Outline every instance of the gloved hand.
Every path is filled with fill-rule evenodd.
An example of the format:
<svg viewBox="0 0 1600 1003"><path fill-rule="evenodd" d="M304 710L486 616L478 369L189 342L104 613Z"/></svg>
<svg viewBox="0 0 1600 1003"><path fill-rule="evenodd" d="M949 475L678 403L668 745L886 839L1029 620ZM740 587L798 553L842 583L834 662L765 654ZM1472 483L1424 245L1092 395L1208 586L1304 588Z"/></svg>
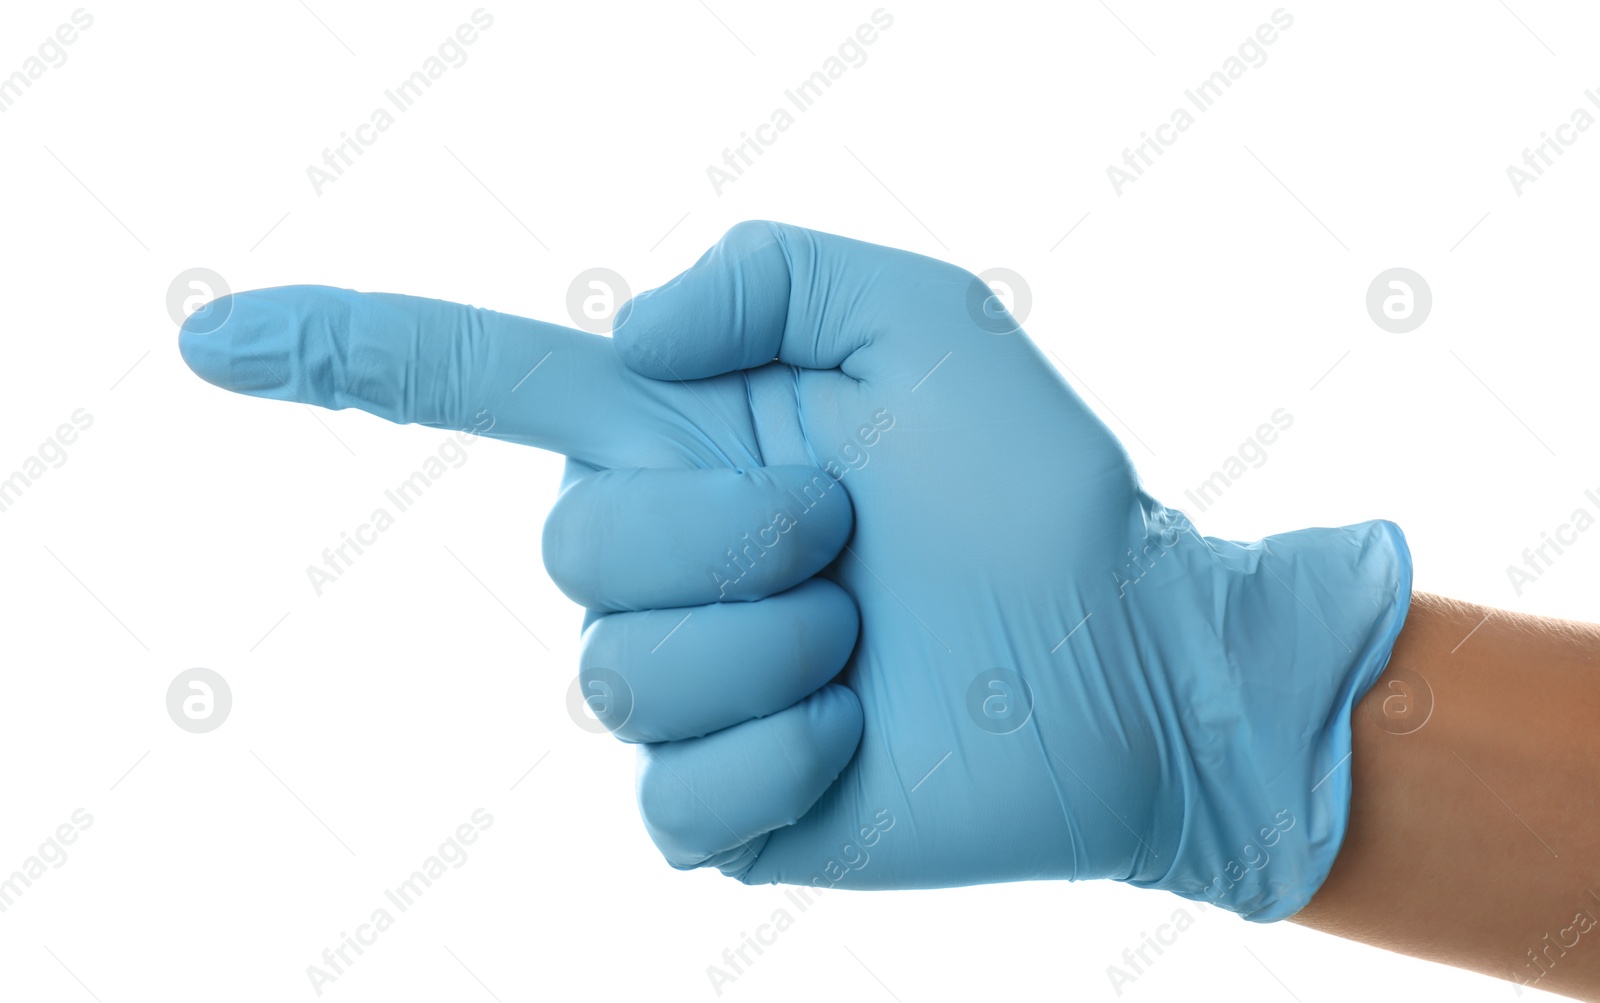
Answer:
<svg viewBox="0 0 1600 1003"><path fill-rule="evenodd" d="M1410 558L1398 529L1388 522L1290 532L1245 545L1206 537L1141 489L1125 451L971 273L919 255L774 223L739 224L689 271L620 310L613 340L438 301L302 287L241 293L181 337L183 355L199 375L227 389L338 408L357 406L394 421L463 428L493 413L492 435L566 453L570 471L544 536L546 567L567 594L588 608L581 672L602 721L640 746L639 801L647 829L674 867L716 866L745 882L864 888L928 887L1043 878L1112 878L1216 903L1258 921L1286 918L1307 902L1331 868L1348 820L1351 709L1383 670L1410 599Z"/></svg>

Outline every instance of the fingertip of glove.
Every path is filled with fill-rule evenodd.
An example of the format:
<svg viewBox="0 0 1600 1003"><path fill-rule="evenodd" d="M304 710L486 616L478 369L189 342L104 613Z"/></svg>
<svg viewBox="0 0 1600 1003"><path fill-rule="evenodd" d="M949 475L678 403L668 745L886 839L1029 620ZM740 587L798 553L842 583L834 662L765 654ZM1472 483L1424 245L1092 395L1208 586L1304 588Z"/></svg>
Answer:
<svg viewBox="0 0 1600 1003"><path fill-rule="evenodd" d="M204 380L223 389L261 397L293 399L332 408L339 406L325 365L313 366L312 361L327 362L323 355L307 354L302 335L308 317L344 318L354 292L315 286L287 286L226 294L205 304L187 317L179 332L179 352L190 369Z"/></svg>
<svg viewBox="0 0 1600 1003"><path fill-rule="evenodd" d="M179 330L178 346L180 355L191 370L204 380L215 385L227 387L232 359L231 345L232 333L227 326L233 312L234 298L232 294L225 294L199 307L185 319Z"/></svg>

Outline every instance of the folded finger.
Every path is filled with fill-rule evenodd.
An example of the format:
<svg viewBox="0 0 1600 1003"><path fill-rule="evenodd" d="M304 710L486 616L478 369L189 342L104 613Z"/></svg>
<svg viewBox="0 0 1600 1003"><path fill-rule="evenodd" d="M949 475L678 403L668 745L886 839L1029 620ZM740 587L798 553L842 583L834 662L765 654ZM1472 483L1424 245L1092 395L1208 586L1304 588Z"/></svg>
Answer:
<svg viewBox="0 0 1600 1003"><path fill-rule="evenodd" d="M839 554L851 530L852 512L845 490L826 472L813 467L785 466L738 469L610 469L571 481L553 508L543 532L544 563L553 580L573 601L591 609L615 611L699 606L715 602L754 600L792 588L828 565Z"/></svg>
<svg viewBox="0 0 1600 1003"><path fill-rule="evenodd" d="M670 863L681 869L713 864L732 873L748 869L765 834L799 820L847 766L861 737L863 711L853 691L831 684L782 712L693 739L640 746L637 789L640 812L649 835Z"/></svg>
<svg viewBox="0 0 1600 1003"><path fill-rule="evenodd" d="M693 738L784 710L823 686L845 666L855 643L859 622L853 599L834 583L815 577L788 591L751 603L719 603L694 608L615 613L597 619L584 633L580 677L584 692L603 695L596 717L623 741L652 743Z"/></svg>

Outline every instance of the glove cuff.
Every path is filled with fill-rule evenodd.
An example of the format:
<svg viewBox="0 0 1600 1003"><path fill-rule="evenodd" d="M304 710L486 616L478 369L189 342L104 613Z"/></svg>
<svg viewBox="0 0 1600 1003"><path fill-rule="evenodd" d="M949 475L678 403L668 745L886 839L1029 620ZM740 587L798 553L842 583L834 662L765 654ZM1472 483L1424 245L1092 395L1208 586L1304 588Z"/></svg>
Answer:
<svg viewBox="0 0 1600 1003"><path fill-rule="evenodd" d="M1410 552L1398 525L1380 519L1335 529L1306 529L1245 544L1200 537L1204 547L1188 547L1187 574L1210 578L1210 587L1198 589L1187 636L1162 646L1168 655L1172 718L1168 730L1172 747L1188 752L1170 779L1182 804L1166 799L1180 833L1165 874L1131 883L1218 905L1259 923L1287 919L1308 903L1331 869L1348 827L1351 791L1352 710L1384 671L1410 605L1412 570ZM1209 645L1191 631L1197 619L1215 635Z"/></svg>

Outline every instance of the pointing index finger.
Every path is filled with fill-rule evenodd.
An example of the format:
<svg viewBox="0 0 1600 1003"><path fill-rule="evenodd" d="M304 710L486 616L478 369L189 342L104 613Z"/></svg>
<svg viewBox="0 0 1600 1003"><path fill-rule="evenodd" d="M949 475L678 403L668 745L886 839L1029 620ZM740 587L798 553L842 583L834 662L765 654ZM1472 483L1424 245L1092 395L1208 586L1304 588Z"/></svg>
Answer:
<svg viewBox="0 0 1600 1003"><path fill-rule="evenodd" d="M234 392L337 409L354 407L394 422L466 430L553 451L602 467L635 463L663 450L662 428L679 387L668 383L653 389L624 368L610 339L538 321L454 303L397 294L365 293L320 286L290 286L237 293L212 302L189 318L180 334L179 349L190 368L207 381Z"/></svg>

